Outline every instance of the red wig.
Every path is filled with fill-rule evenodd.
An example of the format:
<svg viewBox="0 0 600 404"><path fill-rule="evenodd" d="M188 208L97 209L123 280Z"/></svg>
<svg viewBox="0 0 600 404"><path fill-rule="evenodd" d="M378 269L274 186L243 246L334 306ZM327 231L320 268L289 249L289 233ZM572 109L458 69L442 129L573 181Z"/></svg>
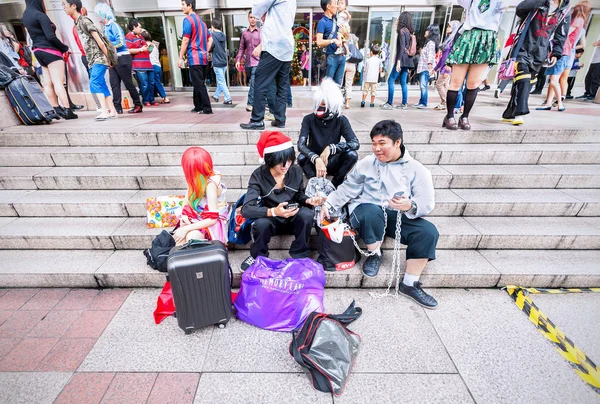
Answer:
<svg viewBox="0 0 600 404"><path fill-rule="evenodd" d="M194 210L198 211L198 206L200 202L204 197L208 179L214 175L213 163L211 155L204 149L200 147L189 147L183 154L181 163L188 186L188 203Z"/></svg>

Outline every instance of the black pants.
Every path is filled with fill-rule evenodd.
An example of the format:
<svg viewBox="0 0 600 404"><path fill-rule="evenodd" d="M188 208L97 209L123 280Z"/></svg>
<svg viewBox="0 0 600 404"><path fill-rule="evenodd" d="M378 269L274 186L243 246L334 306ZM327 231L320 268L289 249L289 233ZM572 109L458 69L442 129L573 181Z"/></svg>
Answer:
<svg viewBox="0 0 600 404"><path fill-rule="evenodd" d="M263 51L261 54L260 60L255 72L254 95L253 99L254 103L251 117L251 121L256 122L260 122L264 120L266 97L270 86L272 82L276 82L276 101L274 107L270 112L274 115L275 119L283 123L286 121L286 111L289 88L289 75L291 62L284 62L277 59L268 53Z"/></svg>
<svg viewBox="0 0 600 404"><path fill-rule="evenodd" d="M259 256L263 256L268 257L268 245L272 236L277 235L293 234L295 238L294 242L290 245L289 253L292 258L307 258L310 254L310 250L308 242L313 222L313 211L305 207L301 207L296 215L287 219L278 217L271 217L261 218L254 221L251 228L252 237L253 241L250 247L251 256L255 258Z"/></svg>
<svg viewBox="0 0 600 404"><path fill-rule="evenodd" d="M333 176L332 181L333 184L336 188L342 184L347 174L358 161L358 155L356 151L346 151L329 157L327 167L327 174ZM303 154L298 154L298 164L303 170L308 179L312 178L316 176L316 169L314 164L307 158Z"/></svg>
<svg viewBox="0 0 600 404"><path fill-rule="evenodd" d="M121 97L122 97L121 90L121 82L123 82L130 95L134 105L137 106L142 106L139 93L133 82L132 73L132 59L130 55L118 55L118 65L109 69L109 75L111 88L113 96L113 103L116 110L121 112L122 108Z"/></svg>
<svg viewBox="0 0 600 404"><path fill-rule="evenodd" d="M593 63L595 64L590 64L589 69L586 75L585 80L585 92L587 96L595 97L600 87L600 63Z"/></svg>
<svg viewBox="0 0 600 404"><path fill-rule="evenodd" d="M401 218L401 243L407 246L406 255L406 259L421 259L426 258L430 260L435 260L436 256L436 248L439 235L437 228L430 222L422 218L410 219L403 215ZM350 216L350 221L353 228L358 231L360 238L367 244L373 244L383 239L384 221L384 217L382 208L374 204L365 203L358 206L354 209ZM386 209L387 218L386 237L395 238L396 225L398 212L396 210Z"/></svg>
<svg viewBox="0 0 600 404"><path fill-rule="evenodd" d="M567 82L568 84L566 96L571 96L571 92L574 86L576 77L574 76L572 77L568 77Z"/></svg>
<svg viewBox="0 0 600 404"><path fill-rule="evenodd" d="M516 73L511 91L511 97L506 109L503 114L503 119L514 119L515 117L529 114L528 101L532 83L532 77L535 77L535 71L532 72L527 64L517 63Z"/></svg>
<svg viewBox="0 0 600 404"><path fill-rule="evenodd" d="M546 74L545 76L546 67L541 67L539 71L537 73L537 80L534 91L536 93L541 94L542 91L546 83ZM533 74L532 77L536 77L536 74Z"/></svg>
<svg viewBox="0 0 600 404"><path fill-rule="evenodd" d="M194 65L190 67L190 74L192 82L193 88L193 98L194 108L198 111L202 111L205 113L212 113L212 109L207 89L205 84L206 72L206 66L202 65Z"/></svg>

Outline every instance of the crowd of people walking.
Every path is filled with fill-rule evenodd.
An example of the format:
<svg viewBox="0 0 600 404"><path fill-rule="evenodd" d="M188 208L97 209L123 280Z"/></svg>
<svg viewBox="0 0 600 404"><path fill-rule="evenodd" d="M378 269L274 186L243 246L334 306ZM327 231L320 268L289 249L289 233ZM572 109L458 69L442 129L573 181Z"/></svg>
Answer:
<svg viewBox="0 0 600 404"><path fill-rule="evenodd" d="M574 5L567 0L458 0L465 11L463 21L451 20L444 28L434 24L427 26L422 37L417 37L413 15L408 11L401 12L397 20L394 54L389 54L390 43L359 44L361 40L351 31L352 19L347 0L319 0L324 15L316 24L314 48L322 49L324 58L314 62L309 48L303 43L297 48L293 32L296 9L296 0L257 0L248 14L248 28L243 31L233 59L241 81L249 86L246 108L251 114L249 122L240 125L245 129L261 130L265 127L264 120L270 120L273 127L284 128L286 123L286 109L293 105L290 83L291 64L297 57L304 87L314 82L311 72L314 64L324 69L324 76L343 88L344 108L351 108L352 90L357 72L362 89L361 107L374 107L380 83L387 75L387 101L378 106L383 110L408 109L408 87L411 71L420 88L420 98L412 107L419 109L430 108L429 86L434 82L440 101L433 109L446 112L440 124L450 130L471 129L469 117L480 91L489 89L488 78L490 67L501 63L496 98L512 81L511 94L502 118L507 122L520 126L529 112L529 94L540 93L546 80L548 84L546 100L535 109L565 111L565 100L575 98L571 93L578 69L586 67L585 93L577 98L591 100L596 96L600 83L600 41L593 42L594 52L588 68L579 62L586 44L586 30L592 5L586 0ZM170 77L168 57L138 19L128 20L127 35L116 21L111 5L101 2L93 9L102 27L96 27L79 0L63 0L63 8L74 21L72 34L90 79L90 89L98 112L97 121L112 119L123 113L124 103L130 113L142 113L144 109L170 103L162 82ZM46 14L42 0L27 0L23 23L31 40L32 49L16 40L14 33L3 23L0 27L0 50L3 62L22 74L35 75L37 63L45 94L60 118L69 119L77 118L65 84L69 49L56 35L56 27ZM221 19L213 18L209 27L195 11L195 0L183 0L181 4L184 15L178 66L188 72L193 91L193 113L212 114L211 101L234 105L226 80L230 56ZM505 9L516 5L516 15L520 22L501 49L498 43L498 32ZM205 83L214 71L216 90L210 97ZM395 85L400 82L401 98L395 103ZM122 100L122 85L128 90L130 100ZM109 86L104 77L108 70Z"/></svg>

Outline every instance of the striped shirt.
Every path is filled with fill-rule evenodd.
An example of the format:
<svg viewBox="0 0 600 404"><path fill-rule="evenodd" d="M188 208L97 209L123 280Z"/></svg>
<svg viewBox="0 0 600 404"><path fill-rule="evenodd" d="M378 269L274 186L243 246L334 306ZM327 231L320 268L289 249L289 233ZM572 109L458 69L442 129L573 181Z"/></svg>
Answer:
<svg viewBox="0 0 600 404"><path fill-rule="evenodd" d="M432 69L435 64L436 47L434 42L430 40L426 44L422 49L422 51L417 69L417 74L429 70L428 64L432 64Z"/></svg>
<svg viewBox="0 0 600 404"><path fill-rule="evenodd" d="M150 56L148 51L140 52L132 55L132 69L138 71L152 71L153 67L150 61ZM138 49L143 47L147 45L146 41L140 36L135 35L133 32L129 32L125 37L127 49Z"/></svg>
<svg viewBox="0 0 600 404"><path fill-rule="evenodd" d="M188 65L191 66L208 64L208 40L211 36L211 34L208 30L206 25L198 15L194 13L192 13L183 20L183 36L189 39L187 50Z"/></svg>

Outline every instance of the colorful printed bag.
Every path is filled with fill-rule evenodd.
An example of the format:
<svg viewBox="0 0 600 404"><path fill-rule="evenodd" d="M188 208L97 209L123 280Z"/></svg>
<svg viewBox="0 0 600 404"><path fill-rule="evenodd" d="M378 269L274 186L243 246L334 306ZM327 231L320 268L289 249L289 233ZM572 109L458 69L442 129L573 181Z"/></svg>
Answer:
<svg viewBox="0 0 600 404"><path fill-rule="evenodd" d="M170 196L165 196L148 198L146 202L147 218L147 228L154 228L173 227L177 225L183 208L185 196L183 195L172 195Z"/></svg>

